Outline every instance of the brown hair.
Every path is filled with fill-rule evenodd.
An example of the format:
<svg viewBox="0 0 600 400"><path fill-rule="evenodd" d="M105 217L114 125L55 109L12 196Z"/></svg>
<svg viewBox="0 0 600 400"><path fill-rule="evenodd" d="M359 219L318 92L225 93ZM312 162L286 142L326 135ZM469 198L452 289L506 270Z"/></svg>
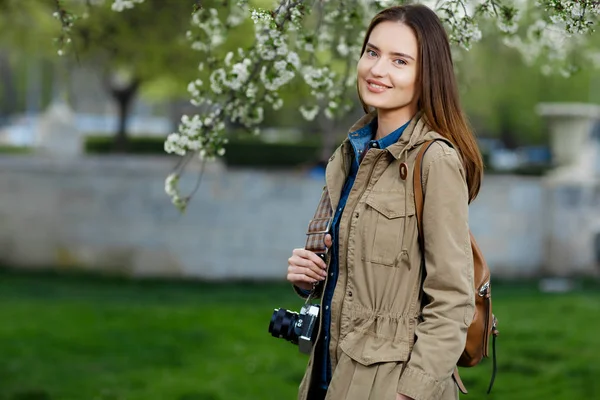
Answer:
<svg viewBox="0 0 600 400"><path fill-rule="evenodd" d="M469 202L473 201L476 197L480 188L483 170L483 161L473 133L463 112L460 104L456 78L454 72L449 40L441 22L435 13L429 8L423 5L413 4L387 8L376 15L371 22L366 32L361 52L363 54L372 31L379 23L387 21L400 22L411 28L415 33L419 47L418 63L419 69L417 85L419 95L418 108L423 111L429 126L434 130L453 143L463 160L469 192ZM368 113L369 109L358 93L364 110Z"/></svg>

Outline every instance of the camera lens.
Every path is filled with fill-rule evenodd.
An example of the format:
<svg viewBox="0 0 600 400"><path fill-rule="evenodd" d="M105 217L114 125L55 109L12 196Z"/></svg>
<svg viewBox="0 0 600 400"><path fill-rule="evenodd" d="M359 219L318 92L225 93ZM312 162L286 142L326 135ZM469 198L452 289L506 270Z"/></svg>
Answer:
<svg viewBox="0 0 600 400"><path fill-rule="evenodd" d="M298 336L294 329L298 317L298 313L289 311L281 308L279 309L274 309L269 326L269 333L275 337L282 338L295 344L297 344Z"/></svg>

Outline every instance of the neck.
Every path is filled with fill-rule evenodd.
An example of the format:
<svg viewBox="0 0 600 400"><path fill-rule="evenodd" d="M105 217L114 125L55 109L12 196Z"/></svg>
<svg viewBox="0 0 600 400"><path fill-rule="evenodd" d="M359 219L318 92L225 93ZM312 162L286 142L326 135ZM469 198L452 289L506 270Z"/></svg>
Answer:
<svg viewBox="0 0 600 400"><path fill-rule="evenodd" d="M378 140L388 135L394 131L408 122L416 112L412 112L412 110L400 109L402 110L386 110L378 109L377 115L378 123L377 131L375 136L375 140Z"/></svg>

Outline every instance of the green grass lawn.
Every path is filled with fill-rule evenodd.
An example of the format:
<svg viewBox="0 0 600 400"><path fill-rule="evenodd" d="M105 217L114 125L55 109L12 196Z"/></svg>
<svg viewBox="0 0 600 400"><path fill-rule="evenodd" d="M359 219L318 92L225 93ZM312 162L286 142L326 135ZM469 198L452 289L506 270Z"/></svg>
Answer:
<svg viewBox="0 0 600 400"><path fill-rule="evenodd" d="M86 277L21 274L0 272L0 400L200 400L293 399L307 359L293 345L269 335L267 329L273 307L282 306L298 310L301 304L287 284L219 284L117 280ZM563 295L544 295L537 292L533 284L518 284L497 284L494 288L495 311L500 320L499 355L499 373L492 396L484 395L492 364L487 360L480 366L462 372L465 383L471 391L466 399L600 399L600 285L590 284L576 293Z"/></svg>

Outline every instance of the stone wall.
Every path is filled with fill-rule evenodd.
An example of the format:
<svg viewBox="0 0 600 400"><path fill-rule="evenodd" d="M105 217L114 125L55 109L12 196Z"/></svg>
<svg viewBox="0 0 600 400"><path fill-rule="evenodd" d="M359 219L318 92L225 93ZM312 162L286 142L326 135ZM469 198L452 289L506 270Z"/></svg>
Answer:
<svg viewBox="0 0 600 400"><path fill-rule="evenodd" d="M162 276L210 279L242 278L259 279L284 279L290 250L304 245L306 228L322 189L323 181L298 171L227 170L218 164L210 165L203 176L200 188L185 214L181 216L164 193L164 179L175 164L176 159L165 157L101 156L63 160L33 156L2 156L0 162L0 263L21 268L50 268L95 270L121 273L130 276ZM544 258L543 188L540 179L511 176L490 176L485 179L480 196L471 207L471 227L495 275L507 277L535 275L541 271ZM181 183L189 189L195 182L196 176L193 172Z"/></svg>

